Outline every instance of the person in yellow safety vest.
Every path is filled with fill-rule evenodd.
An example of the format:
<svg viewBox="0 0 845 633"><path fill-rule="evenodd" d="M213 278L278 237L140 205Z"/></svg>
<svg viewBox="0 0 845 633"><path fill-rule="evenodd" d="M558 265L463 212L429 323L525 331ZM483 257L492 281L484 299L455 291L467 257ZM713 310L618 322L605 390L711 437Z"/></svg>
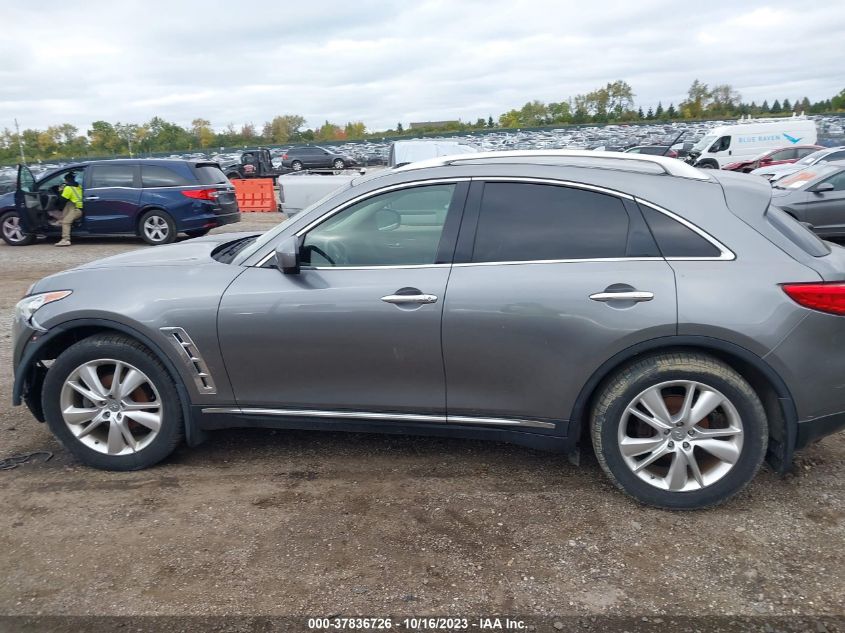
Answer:
<svg viewBox="0 0 845 633"><path fill-rule="evenodd" d="M70 236L72 223L83 215L83 197L82 188L76 180L73 172L69 172L64 178L65 182L60 195L67 200L64 207L61 221L62 231L62 236L60 241L54 245L58 247L71 246Z"/></svg>

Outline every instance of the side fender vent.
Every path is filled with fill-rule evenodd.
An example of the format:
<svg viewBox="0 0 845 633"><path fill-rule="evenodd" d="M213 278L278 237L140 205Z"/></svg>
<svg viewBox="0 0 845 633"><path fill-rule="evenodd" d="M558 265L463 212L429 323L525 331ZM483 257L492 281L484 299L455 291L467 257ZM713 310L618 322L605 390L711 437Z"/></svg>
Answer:
<svg viewBox="0 0 845 633"><path fill-rule="evenodd" d="M180 327L164 327L159 330L164 334L177 350L181 358L193 377L198 390L202 394L216 394L217 392L215 384L206 364L197 346L184 329Z"/></svg>

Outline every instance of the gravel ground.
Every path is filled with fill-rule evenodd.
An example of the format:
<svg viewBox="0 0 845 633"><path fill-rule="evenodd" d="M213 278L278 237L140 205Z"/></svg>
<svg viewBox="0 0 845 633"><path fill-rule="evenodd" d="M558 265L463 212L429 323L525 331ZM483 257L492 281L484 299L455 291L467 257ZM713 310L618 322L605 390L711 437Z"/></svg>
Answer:
<svg viewBox="0 0 845 633"><path fill-rule="evenodd" d="M143 246L131 239L88 239L62 250L44 242L26 248L0 248L0 457L38 450L53 451L54 458L43 464L39 459L0 474L0 560L4 569L0 592L0 613L10 615L252 614L257 615L518 614L536 616L638 615L654 618L667 615L836 616L845 613L845 566L843 518L845 434L829 437L798 455L794 472L783 479L764 469L746 492L724 507L695 513L672 513L639 506L612 488L590 456L577 468L558 456L500 444L424 438L255 430L220 431L198 449L182 449L160 466L136 473L105 473L79 466L24 408L10 408L11 376L10 322L13 305L35 279L80 263ZM279 220L277 214L246 214L238 230L262 229Z"/></svg>

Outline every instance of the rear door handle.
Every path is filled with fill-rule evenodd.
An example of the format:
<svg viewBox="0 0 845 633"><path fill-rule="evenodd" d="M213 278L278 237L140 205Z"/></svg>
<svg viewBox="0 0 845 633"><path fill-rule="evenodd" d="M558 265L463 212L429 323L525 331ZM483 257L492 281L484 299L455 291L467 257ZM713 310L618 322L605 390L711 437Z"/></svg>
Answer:
<svg viewBox="0 0 845 633"><path fill-rule="evenodd" d="M594 301L604 302L615 301L633 301L637 302L650 301L654 298L653 292L639 291L623 291L621 292L603 292L591 294L589 298Z"/></svg>
<svg viewBox="0 0 845 633"><path fill-rule="evenodd" d="M436 303L438 299L437 295L427 294L421 294L401 295L395 294L381 297L381 300L387 303L396 304L405 304L409 303L420 304L429 304Z"/></svg>

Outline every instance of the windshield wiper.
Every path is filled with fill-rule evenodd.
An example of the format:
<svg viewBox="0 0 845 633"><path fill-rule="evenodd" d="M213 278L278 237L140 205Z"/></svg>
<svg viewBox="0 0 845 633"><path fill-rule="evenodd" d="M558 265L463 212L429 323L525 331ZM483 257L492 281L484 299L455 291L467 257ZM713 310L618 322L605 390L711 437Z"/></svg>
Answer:
<svg viewBox="0 0 845 633"><path fill-rule="evenodd" d="M212 257L222 263L231 263L240 251L258 238L258 235L252 235L229 242L220 247L212 253Z"/></svg>

